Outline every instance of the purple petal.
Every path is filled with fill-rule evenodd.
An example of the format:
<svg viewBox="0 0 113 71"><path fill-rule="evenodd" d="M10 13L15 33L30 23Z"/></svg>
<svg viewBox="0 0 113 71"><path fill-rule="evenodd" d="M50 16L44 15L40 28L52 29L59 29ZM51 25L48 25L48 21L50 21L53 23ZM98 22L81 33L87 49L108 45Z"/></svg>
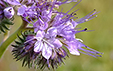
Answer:
<svg viewBox="0 0 113 71"><path fill-rule="evenodd" d="M76 55L80 55L79 51L77 50L76 46L71 46L67 49L69 50L71 54Z"/></svg>
<svg viewBox="0 0 113 71"><path fill-rule="evenodd" d="M53 44L55 48L59 48L62 47L62 43L57 39L55 39L55 41L51 44Z"/></svg>
<svg viewBox="0 0 113 71"><path fill-rule="evenodd" d="M48 23L44 22L46 23L40 24L42 25L38 27L40 28L38 29L43 30L47 29L48 25Z"/></svg>
<svg viewBox="0 0 113 71"><path fill-rule="evenodd" d="M45 33L46 32L42 31L39 30L36 35L36 39L39 41L41 41L43 38L45 34Z"/></svg>
<svg viewBox="0 0 113 71"><path fill-rule="evenodd" d="M42 51L43 47L43 42L38 42L38 40L35 44L34 48L34 52L38 52Z"/></svg>
<svg viewBox="0 0 113 71"><path fill-rule="evenodd" d="M55 38L57 34L57 29L54 27L52 27L48 29L46 36L48 38Z"/></svg>
<svg viewBox="0 0 113 71"><path fill-rule="evenodd" d="M72 41L70 42L65 43L68 45L67 47L71 54L76 55L80 55L80 54L78 50L78 43L76 43Z"/></svg>
<svg viewBox="0 0 113 71"><path fill-rule="evenodd" d="M45 22L39 18L40 19L36 21L33 25L34 29L35 27L35 32L38 30L43 30L47 29L48 25L48 24L49 23Z"/></svg>
<svg viewBox="0 0 113 71"><path fill-rule="evenodd" d="M24 6L20 6L22 7L19 7L17 15L23 15L25 13L26 7Z"/></svg>
<svg viewBox="0 0 113 71"><path fill-rule="evenodd" d="M47 60L51 57L52 53L52 50L50 46L48 46L45 42L43 48L42 52L43 58L44 56Z"/></svg>
<svg viewBox="0 0 113 71"><path fill-rule="evenodd" d="M4 5L3 1L0 1L0 4L3 4Z"/></svg>
<svg viewBox="0 0 113 71"><path fill-rule="evenodd" d="M0 14L2 14L4 12L0 10Z"/></svg>

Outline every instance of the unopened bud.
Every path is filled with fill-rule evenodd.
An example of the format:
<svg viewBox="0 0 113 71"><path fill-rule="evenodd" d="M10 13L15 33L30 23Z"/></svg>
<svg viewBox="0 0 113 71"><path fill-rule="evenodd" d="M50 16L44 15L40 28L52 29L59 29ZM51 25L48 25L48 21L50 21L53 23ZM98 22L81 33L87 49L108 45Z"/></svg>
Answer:
<svg viewBox="0 0 113 71"><path fill-rule="evenodd" d="M4 9L4 13L5 17L10 19L11 18L14 16L14 11L13 7L8 7Z"/></svg>

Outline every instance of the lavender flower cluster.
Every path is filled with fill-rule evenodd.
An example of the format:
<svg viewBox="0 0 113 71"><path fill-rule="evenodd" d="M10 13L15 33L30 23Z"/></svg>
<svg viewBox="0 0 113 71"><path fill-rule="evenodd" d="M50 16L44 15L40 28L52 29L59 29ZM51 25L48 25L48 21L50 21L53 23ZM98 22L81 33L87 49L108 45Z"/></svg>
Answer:
<svg viewBox="0 0 113 71"><path fill-rule="evenodd" d="M0 19L4 17L8 18L9 19L13 17L14 15L14 13L22 17L22 19L28 23L33 25L32 27L34 31L27 31L23 33L21 33L22 37L18 36L21 41L20 42L16 41L15 40L16 45L11 45L14 47L13 51L12 51L15 57L15 59L19 60L23 60L23 66L27 66L30 67L34 66L37 68L43 68L48 67L48 68L52 67L53 69L58 67L62 62L63 64L63 58L64 60L67 55L68 57L67 51L66 53L65 48L67 48L71 54L76 55L80 55L80 53L87 54L85 55L90 55L94 57L101 57L101 55L102 53L90 48L87 46L83 44L81 40L76 38L75 35L76 34L82 32L87 31L87 28L80 30L76 28L77 25L83 23L92 19L95 17L97 13L95 9L87 15L84 17L79 19L75 17L73 17L77 14L75 13L77 10L73 12L70 14L68 14L77 4L81 2L82 1L77 2L77 0L1 0L0 3ZM60 12L57 11L56 8L59 8L60 5L70 3L72 2L76 2L76 5L67 12L66 13ZM7 4L8 6L8 7L4 5ZM84 47L86 48L83 48Z"/></svg>

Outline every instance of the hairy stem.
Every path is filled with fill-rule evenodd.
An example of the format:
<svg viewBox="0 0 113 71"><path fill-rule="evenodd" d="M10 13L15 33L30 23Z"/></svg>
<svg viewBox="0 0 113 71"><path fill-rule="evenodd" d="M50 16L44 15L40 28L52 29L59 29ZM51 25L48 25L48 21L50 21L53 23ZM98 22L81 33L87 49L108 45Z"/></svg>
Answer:
<svg viewBox="0 0 113 71"><path fill-rule="evenodd" d="M3 42L7 39L9 35L9 31L5 31L7 32L5 33L4 34Z"/></svg>
<svg viewBox="0 0 113 71"><path fill-rule="evenodd" d="M7 29L6 31L3 36L4 36L0 45L9 37L9 31Z"/></svg>
<svg viewBox="0 0 113 71"><path fill-rule="evenodd" d="M1 58L4 52L9 45L16 39L16 35L19 34L20 34L21 31L26 30L25 27L26 27L28 23L25 21L23 21L22 25L12 34L0 45L0 58Z"/></svg>

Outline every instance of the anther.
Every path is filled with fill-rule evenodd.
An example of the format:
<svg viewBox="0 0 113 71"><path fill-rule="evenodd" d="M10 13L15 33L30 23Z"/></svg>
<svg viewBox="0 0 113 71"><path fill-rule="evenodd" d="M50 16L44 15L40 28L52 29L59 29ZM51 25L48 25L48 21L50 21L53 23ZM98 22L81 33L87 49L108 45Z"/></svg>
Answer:
<svg viewBox="0 0 113 71"><path fill-rule="evenodd" d="M84 31L87 31L87 28L85 28Z"/></svg>

